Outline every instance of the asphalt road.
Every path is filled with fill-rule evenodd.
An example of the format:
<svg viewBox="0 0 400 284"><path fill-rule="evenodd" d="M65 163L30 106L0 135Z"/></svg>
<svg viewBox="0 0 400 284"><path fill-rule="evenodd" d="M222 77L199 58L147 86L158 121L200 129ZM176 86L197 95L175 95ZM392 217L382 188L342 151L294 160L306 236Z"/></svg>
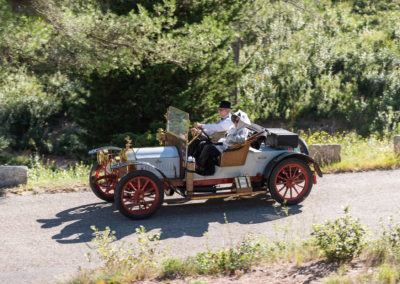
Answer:
<svg viewBox="0 0 400 284"><path fill-rule="evenodd" d="M308 198L302 204L289 208L289 216L263 197L221 200L217 199L179 204L166 204L150 219L139 221L132 221L121 215L113 206L98 199L90 192L47 194L24 196L0 196L0 283L46 283L74 272L80 267L93 267L99 265L98 259L88 264L85 254L92 251L90 243L92 236L91 224L102 230L107 226L115 231L118 241L125 240L133 243L136 237L135 229L142 225L150 232L161 232L162 246L168 246L172 255L192 255L209 247L216 248L235 244L248 233L267 236L272 239L306 237L309 233L313 224L343 215L343 207L349 203L352 216L361 218L362 222L373 231L379 230L381 218L385 223L390 215L397 221L400 221L400 170L328 175L324 176L313 189ZM209 238L203 237L207 230ZM290 228L289 233L282 228ZM225 213L228 223L224 220Z"/></svg>

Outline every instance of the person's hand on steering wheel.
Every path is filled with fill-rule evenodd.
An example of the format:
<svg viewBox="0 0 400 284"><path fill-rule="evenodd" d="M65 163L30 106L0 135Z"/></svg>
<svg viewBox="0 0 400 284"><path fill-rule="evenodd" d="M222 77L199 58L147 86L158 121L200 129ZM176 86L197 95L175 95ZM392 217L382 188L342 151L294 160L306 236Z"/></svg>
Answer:
<svg viewBox="0 0 400 284"><path fill-rule="evenodd" d="M191 133L193 137L197 135L198 133L198 129L194 127L192 128L191 129Z"/></svg>
<svg viewBox="0 0 400 284"><path fill-rule="evenodd" d="M194 125L192 126L194 126L191 130L192 136L199 135L197 134L202 134L207 137L208 140L211 140L210 136L206 133L205 132L201 123L194 123Z"/></svg>
<svg viewBox="0 0 400 284"><path fill-rule="evenodd" d="M203 128L199 128L199 130L201 133L202 134L207 137L208 140L211 140L210 136L205 132Z"/></svg>
<svg viewBox="0 0 400 284"><path fill-rule="evenodd" d="M194 123L193 128L191 128L191 133L193 137L197 135L198 133L199 135L199 130L202 129L202 125L199 123Z"/></svg>

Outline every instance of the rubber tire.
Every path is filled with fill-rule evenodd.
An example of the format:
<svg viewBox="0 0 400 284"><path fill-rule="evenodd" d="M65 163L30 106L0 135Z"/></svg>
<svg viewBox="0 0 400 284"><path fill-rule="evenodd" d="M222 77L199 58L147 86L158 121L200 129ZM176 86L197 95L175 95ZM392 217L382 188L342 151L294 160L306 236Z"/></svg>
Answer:
<svg viewBox="0 0 400 284"><path fill-rule="evenodd" d="M90 187L94 194L99 198L110 203L114 201L114 195L110 196L106 196L102 191L98 189L97 185L93 182L93 173L96 173L98 169L101 166L96 162L95 162L92 167L90 171L89 177L89 181Z"/></svg>
<svg viewBox="0 0 400 284"><path fill-rule="evenodd" d="M116 188L114 195L115 204L118 209L120 213L129 218L135 220L145 219L153 215L161 206L164 200L164 193L163 184L159 178L154 174L148 171L144 170L137 170L128 173L120 180ZM122 199L121 197L122 191L126 183L138 176L145 176L153 180L157 186L156 190L160 191L159 192L159 198L157 202L155 207L149 212L145 214L141 215L137 215L133 214L126 210L122 203Z"/></svg>
<svg viewBox="0 0 400 284"><path fill-rule="evenodd" d="M306 163L301 160L297 158L290 158L282 161L274 168L269 179L268 185L269 191L273 199L279 203L283 205L294 205L298 204L304 200L310 193L312 188L313 182L313 176L310 167ZM275 186L275 179L279 171L285 166L289 164L294 164L292 163L298 164L304 168L308 177L308 186L303 194L298 198L290 201L284 199L279 195Z"/></svg>

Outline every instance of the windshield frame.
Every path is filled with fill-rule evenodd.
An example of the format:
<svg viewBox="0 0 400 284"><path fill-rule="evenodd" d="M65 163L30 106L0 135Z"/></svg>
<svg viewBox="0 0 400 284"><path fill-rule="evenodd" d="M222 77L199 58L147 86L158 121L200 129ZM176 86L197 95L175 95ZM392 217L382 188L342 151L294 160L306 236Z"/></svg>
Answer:
<svg viewBox="0 0 400 284"><path fill-rule="evenodd" d="M172 106L169 106L167 110L167 112L166 119L167 117L166 131L167 131L171 134L183 140L188 141L188 137L190 124L190 120L189 113L188 113L177 108ZM176 133L171 129L170 125L170 115L171 111L176 111L182 114L182 115L186 115L187 119L185 127L185 129L180 129L185 131L185 133Z"/></svg>

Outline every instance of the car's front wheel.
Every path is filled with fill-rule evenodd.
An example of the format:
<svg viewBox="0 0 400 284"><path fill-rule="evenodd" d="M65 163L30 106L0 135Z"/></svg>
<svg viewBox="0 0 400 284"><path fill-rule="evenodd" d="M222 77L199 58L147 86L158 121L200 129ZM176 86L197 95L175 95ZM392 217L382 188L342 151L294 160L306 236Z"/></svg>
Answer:
<svg viewBox="0 0 400 284"><path fill-rule="evenodd" d="M150 172L142 170L138 170L129 173L122 178L118 184L115 193L115 203L119 211L128 218L135 219L143 219L151 216L159 209L164 199L164 195L163 184L157 176Z"/></svg>
<svg viewBox="0 0 400 284"><path fill-rule="evenodd" d="M279 203L289 205L294 205L300 203L308 196L311 191L312 185L312 172L307 164L298 158L290 158L280 162L273 170L269 179L269 190L273 198Z"/></svg>
<svg viewBox="0 0 400 284"><path fill-rule="evenodd" d="M114 191L117 185L118 181L118 175L110 170L107 166L101 165L95 162L91 169L90 174L89 181L90 187L96 196L105 201L110 202L114 202Z"/></svg>

